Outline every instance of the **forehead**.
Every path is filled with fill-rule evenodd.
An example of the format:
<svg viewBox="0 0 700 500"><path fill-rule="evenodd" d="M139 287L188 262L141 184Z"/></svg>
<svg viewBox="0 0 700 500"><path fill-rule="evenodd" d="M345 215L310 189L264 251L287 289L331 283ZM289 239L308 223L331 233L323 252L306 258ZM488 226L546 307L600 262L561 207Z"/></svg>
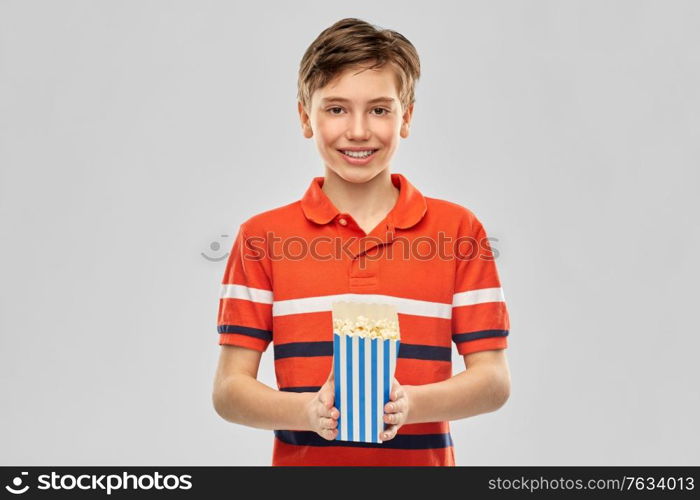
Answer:
<svg viewBox="0 0 700 500"><path fill-rule="evenodd" d="M314 91L315 100L319 102L341 101L374 102L386 101L390 99L398 101L398 79L392 67L388 64L381 68L370 69L366 67L357 67L347 68L337 75L325 86Z"/></svg>

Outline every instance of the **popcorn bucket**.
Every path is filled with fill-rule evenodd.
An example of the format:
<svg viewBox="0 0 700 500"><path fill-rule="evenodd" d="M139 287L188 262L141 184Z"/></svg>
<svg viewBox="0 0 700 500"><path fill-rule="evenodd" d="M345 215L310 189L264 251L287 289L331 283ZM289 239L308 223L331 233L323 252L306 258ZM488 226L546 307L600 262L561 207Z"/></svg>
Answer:
<svg viewBox="0 0 700 500"><path fill-rule="evenodd" d="M346 441L381 443L380 435L385 427L383 419L385 405L390 399L390 395L400 343L400 334L397 315L394 305L371 303L336 302L332 304L333 322L333 334L335 406L340 411L337 440Z"/></svg>

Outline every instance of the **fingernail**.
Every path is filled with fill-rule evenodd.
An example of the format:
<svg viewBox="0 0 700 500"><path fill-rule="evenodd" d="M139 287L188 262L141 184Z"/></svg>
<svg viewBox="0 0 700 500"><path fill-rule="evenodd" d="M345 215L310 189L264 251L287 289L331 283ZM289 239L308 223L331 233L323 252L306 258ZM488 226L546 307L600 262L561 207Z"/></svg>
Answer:
<svg viewBox="0 0 700 500"><path fill-rule="evenodd" d="M392 411L394 410L394 406L391 404L389 404L387 408L388 408L388 411Z"/></svg>

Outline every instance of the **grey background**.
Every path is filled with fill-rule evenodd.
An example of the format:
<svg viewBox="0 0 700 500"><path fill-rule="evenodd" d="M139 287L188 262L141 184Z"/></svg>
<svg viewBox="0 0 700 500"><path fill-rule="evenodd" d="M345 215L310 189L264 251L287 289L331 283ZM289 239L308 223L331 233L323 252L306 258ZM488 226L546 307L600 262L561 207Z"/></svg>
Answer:
<svg viewBox="0 0 700 500"><path fill-rule="evenodd" d="M390 170L405 174L424 194L464 204L480 217L500 254L498 264L512 323L508 353L513 381L512 396L502 410L451 423L458 465L697 465L700 457L696 306L700 241L696 223L700 119L700 5L691 1L369 2L289 2L161 1L1 1L0 16L0 465L269 465L273 433L229 423L217 416L211 403L212 382L219 353L216 325L219 285L226 261L210 262L200 255L225 256L240 223L251 215L299 199L313 177L324 173L314 143L301 135L295 101L297 69L303 52L321 30L349 15L401 32L417 46L422 64L411 136L403 142ZM276 388L271 348L262 358L261 380ZM465 368L455 350L455 374Z"/></svg>

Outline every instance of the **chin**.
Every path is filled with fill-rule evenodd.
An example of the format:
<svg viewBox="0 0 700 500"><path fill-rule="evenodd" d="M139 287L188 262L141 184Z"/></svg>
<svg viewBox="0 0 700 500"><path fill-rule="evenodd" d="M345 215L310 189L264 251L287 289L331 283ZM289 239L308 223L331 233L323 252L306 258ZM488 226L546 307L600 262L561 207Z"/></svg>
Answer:
<svg viewBox="0 0 700 500"><path fill-rule="evenodd" d="M365 166L352 167L342 166L340 168L331 168L339 177L348 182L359 184L365 183L371 180L383 171L385 167L380 168Z"/></svg>

